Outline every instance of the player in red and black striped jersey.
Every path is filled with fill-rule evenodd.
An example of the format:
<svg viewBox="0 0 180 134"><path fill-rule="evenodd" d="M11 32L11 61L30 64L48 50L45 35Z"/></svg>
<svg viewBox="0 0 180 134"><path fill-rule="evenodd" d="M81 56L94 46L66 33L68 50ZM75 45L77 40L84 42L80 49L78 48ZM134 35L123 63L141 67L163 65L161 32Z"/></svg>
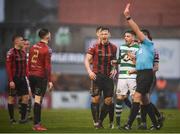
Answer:
<svg viewBox="0 0 180 134"><path fill-rule="evenodd" d="M29 53L28 65L29 73L29 77L30 85L32 92L33 95L35 99L34 104L34 123L33 130L39 131L43 131L48 129L44 127L41 124L41 106L44 95L48 85L48 89L51 90L53 86L53 85L51 81L51 56L52 50L48 47L48 43L51 38L51 33L46 29L41 29L39 32L39 37L41 38L40 42L39 42L31 47Z"/></svg>
<svg viewBox="0 0 180 134"><path fill-rule="evenodd" d="M26 53L26 52L22 50L24 43L23 37L19 35L15 35L12 40L14 45L14 47L9 50L7 54L6 61L6 67L9 79L9 83L8 100L8 109L11 123L15 123L16 122L14 118L14 110L15 96L17 95L22 98L21 109L21 121L20 119L19 123L25 123L26 121L26 117L27 105L29 96L28 93L28 89L26 80L27 72Z"/></svg>
<svg viewBox="0 0 180 134"><path fill-rule="evenodd" d="M89 48L86 55L84 63L87 71L91 80L93 80L93 85L91 94L92 98L92 103L93 105L97 105L99 103L98 100L101 91L103 91L104 99L104 103L101 109L100 118L96 117L94 121L97 122L98 120L98 125L97 128L99 128L103 127L102 124L102 123L108 112L114 110L114 106L112 103L113 90L114 88L113 81L113 77L117 72L115 68L111 65L111 61L115 59L116 59L116 53L117 49L116 46L109 42L108 37L109 39L110 34L109 29L104 27L101 29L100 36L100 40L91 46ZM94 116L97 112L96 112L92 110L93 113ZM90 65L92 64L92 70L90 66Z"/></svg>
<svg viewBox="0 0 180 134"><path fill-rule="evenodd" d="M32 120L31 112L32 106L32 95L29 83L29 80L26 76L26 79L28 87L29 94L29 98L27 106L27 117L26 115L27 120ZM29 40L24 38L24 44L22 50L26 52L27 59L28 59L30 44ZM18 101L19 113L21 113L21 106L22 98L20 97L19 96Z"/></svg>

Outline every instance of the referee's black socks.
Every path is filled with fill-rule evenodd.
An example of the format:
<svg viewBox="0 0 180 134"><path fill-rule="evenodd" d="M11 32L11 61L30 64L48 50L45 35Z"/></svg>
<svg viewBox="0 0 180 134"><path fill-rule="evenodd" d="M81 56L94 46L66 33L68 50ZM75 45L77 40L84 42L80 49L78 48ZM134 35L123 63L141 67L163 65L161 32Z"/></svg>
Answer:
<svg viewBox="0 0 180 134"><path fill-rule="evenodd" d="M146 114L147 116L146 106L145 105L141 105L141 119L142 123L146 123Z"/></svg>
<svg viewBox="0 0 180 134"><path fill-rule="evenodd" d="M158 125L157 120L156 120L154 111L152 105L150 103L146 105L144 105L144 107L150 118L152 122L155 127Z"/></svg>
<svg viewBox="0 0 180 134"><path fill-rule="evenodd" d="M131 127L133 122L135 119L137 115L140 108L140 103L138 102L134 102L133 101L132 106L129 117L128 122L127 124Z"/></svg>
<svg viewBox="0 0 180 134"><path fill-rule="evenodd" d="M112 103L109 107L109 117L110 123L113 123L114 119L114 103Z"/></svg>
<svg viewBox="0 0 180 134"><path fill-rule="evenodd" d="M159 118L161 117L161 115L156 106L152 103L149 104L152 106L152 107L156 116Z"/></svg>

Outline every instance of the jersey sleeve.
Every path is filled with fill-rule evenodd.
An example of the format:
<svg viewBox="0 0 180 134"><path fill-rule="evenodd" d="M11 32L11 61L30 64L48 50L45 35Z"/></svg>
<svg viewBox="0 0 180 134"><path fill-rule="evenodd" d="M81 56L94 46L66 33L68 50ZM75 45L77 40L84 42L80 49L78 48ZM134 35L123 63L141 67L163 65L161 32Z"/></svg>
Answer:
<svg viewBox="0 0 180 134"><path fill-rule="evenodd" d="M12 49L8 51L6 57L6 68L9 80L9 81L13 81L13 69L12 71L13 67L12 69L13 59L13 53Z"/></svg>
<svg viewBox="0 0 180 134"><path fill-rule="evenodd" d="M113 51L113 55L112 59L114 60L118 59L116 57L117 49L117 48L114 44Z"/></svg>
<svg viewBox="0 0 180 134"><path fill-rule="evenodd" d="M46 73L45 71L46 77L48 80L48 82L51 82L51 60L52 50L49 48L48 48L46 53L45 54L45 69Z"/></svg>
<svg viewBox="0 0 180 134"><path fill-rule="evenodd" d="M95 44L91 44L88 49L87 52L89 54L94 55L95 51L95 47L96 45Z"/></svg>

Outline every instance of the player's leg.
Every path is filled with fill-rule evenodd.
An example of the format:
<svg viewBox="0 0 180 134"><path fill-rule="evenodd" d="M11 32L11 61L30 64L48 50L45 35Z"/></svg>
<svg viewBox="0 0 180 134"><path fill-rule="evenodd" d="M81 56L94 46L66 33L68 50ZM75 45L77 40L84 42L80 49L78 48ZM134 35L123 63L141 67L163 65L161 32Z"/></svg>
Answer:
<svg viewBox="0 0 180 134"><path fill-rule="evenodd" d="M114 95L112 98L112 104L110 105L109 116L109 128L114 129Z"/></svg>
<svg viewBox="0 0 180 134"><path fill-rule="evenodd" d="M41 120L41 106L44 94L45 94L47 86L47 80L46 80L42 78L32 76L31 75L29 79L30 83L30 84L34 98L34 123L33 130L38 131L43 131L48 129L46 128L43 126L42 127Z"/></svg>
<svg viewBox="0 0 180 134"><path fill-rule="evenodd" d="M146 122L147 124L146 120L147 116L146 118L147 114L147 113L145 109L144 105L141 105L141 123L138 128L141 129L147 129L147 125ZM150 94L151 94L156 84L156 77L154 73L153 77L153 81L150 89Z"/></svg>
<svg viewBox="0 0 180 134"><path fill-rule="evenodd" d="M21 107L22 97L20 95L18 98L18 107L19 113L21 116Z"/></svg>
<svg viewBox="0 0 180 134"><path fill-rule="evenodd" d="M20 118L19 123L26 123L27 121L26 115L27 113L27 108L29 96L27 93L26 95L24 95L22 96L22 100L20 106L21 104L21 120Z"/></svg>
<svg viewBox="0 0 180 134"><path fill-rule="evenodd" d="M94 126L95 128L98 124L99 116L99 104L100 96L94 96L93 98L92 96L91 105L91 109L93 120Z"/></svg>
<svg viewBox="0 0 180 134"><path fill-rule="evenodd" d="M156 106L151 102L150 104L153 109L154 112L157 118L157 120L161 127L163 126L163 121L164 123L165 118L163 114L164 113L160 113Z"/></svg>
<svg viewBox="0 0 180 134"><path fill-rule="evenodd" d="M131 108L132 105L131 102L128 97L127 97L124 99L124 102L127 107ZM128 96L128 95L127 95Z"/></svg>
<svg viewBox="0 0 180 134"><path fill-rule="evenodd" d="M28 120L32 120L31 110L32 108L32 99L30 95L29 98L27 108L27 116Z"/></svg>
<svg viewBox="0 0 180 134"><path fill-rule="evenodd" d="M101 109L99 121L98 128L103 128L103 124L102 126L104 120L108 113L111 109L112 107L111 108L112 102L112 97L105 97L104 100L104 102Z"/></svg>
<svg viewBox="0 0 180 134"><path fill-rule="evenodd" d="M115 107L116 117L116 124L118 129L120 129L120 125L121 115L123 108L123 102L124 100L127 96L128 89L127 85L126 81L127 83L126 79L118 79L117 87L116 92L116 103Z"/></svg>
<svg viewBox="0 0 180 134"><path fill-rule="evenodd" d="M91 86L90 90L91 96L91 111L93 119L94 127L97 127L99 118L99 110L100 96L100 91L96 84L95 85L94 81L91 81Z"/></svg>
<svg viewBox="0 0 180 134"><path fill-rule="evenodd" d="M129 94L131 97L133 102L133 96L136 90L137 84L136 83L136 79L128 79L127 81L129 89ZM136 116L138 127L141 123L141 112L139 109L137 116Z"/></svg>
<svg viewBox="0 0 180 134"><path fill-rule="evenodd" d="M8 110L10 121L11 124L15 124L16 122L15 118L14 117L14 106L15 100L15 96L9 95L8 98ZM14 90L12 89L11 89L9 90Z"/></svg>
<svg viewBox="0 0 180 134"><path fill-rule="evenodd" d="M149 116L153 124L153 127L149 128L152 130L157 129L161 128L160 127L156 119L154 111L150 103L149 94L145 94L147 95L143 95L142 98L142 104L145 110Z"/></svg>
<svg viewBox="0 0 180 134"><path fill-rule="evenodd" d="M11 124L15 124L16 122L15 118L14 117L14 111L15 99L17 91L15 87L15 89L10 89L9 87L8 92L8 110L10 121ZM15 84L16 86L16 83Z"/></svg>
<svg viewBox="0 0 180 134"><path fill-rule="evenodd" d="M32 106L32 93L29 81L29 80L26 76L26 80L28 88L29 98L27 108L27 118L28 120L32 120L31 112Z"/></svg>
<svg viewBox="0 0 180 134"><path fill-rule="evenodd" d="M133 100L132 107L130 111L130 113L127 124L124 126L124 129L127 130L131 129L131 127L137 115L140 108L141 96L142 96L141 93L140 93L136 91L135 92L133 96Z"/></svg>
<svg viewBox="0 0 180 134"><path fill-rule="evenodd" d="M19 123L26 123L27 121L26 115L27 113L27 106L29 97L27 83L25 78L26 77L22 78L17 82L18 87L17 91L17 95L21 98L21 104L20 102L21 107L20 105L21 111L21 120L20 118Z"/></svg>
<svg viewBox="0 0 180 134"><path fill-rule="evenodd" d="M155 105L151 102L150 105L151 105L158 120L158 123L162 126L163 126L163 122L165 118L162 112L161 114L160 112ZM154 72L153 78L153 82L150 89L150 96L153 91L156 85L156 79L157 81L156 76L156 75Z"/></svg>
<svg viewBox="0 0 180 134"><path fill-rule="evenodd" d="M109 112L112 113L114 109L111 109L114 107L111 105L115 105L112 103L113 92L114 88L114 84L112 79L108 79L107 81L103 81L105 82L104 85L103 93L104 97L104 102L101 109L99 121L98 128L103 128L103 124L102 126L103 121Z"/></svg>

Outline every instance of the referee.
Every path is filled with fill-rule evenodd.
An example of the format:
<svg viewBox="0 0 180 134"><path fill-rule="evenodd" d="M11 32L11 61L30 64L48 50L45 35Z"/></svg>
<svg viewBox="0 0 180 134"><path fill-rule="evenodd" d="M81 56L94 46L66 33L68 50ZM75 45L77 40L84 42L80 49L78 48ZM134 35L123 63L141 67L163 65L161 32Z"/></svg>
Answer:
<svg viewBox="0 0 180 134"><path fill-rule="evenodd" d="M140 108L140 101L144 107L144 108L148 114L152 122L153 126L152 128L151 126L151 130L158 129L160 129L160 126L157 121L155 117L155 115L152 106L150 105L150 101L148 95L151 86L153 81L153 70L154 50L154 43L151 41L149 36L144 34L140 29L138 26L131 17L130 15L129 6L130 8L130 4L131 3L127 4L125 10L124 9L124 14L128 23L128 24L131 28L136 34L138 38L141 42L140 48L139 49L136 53L136 64L137 76L136 80L137 84L137 88L134 95L134 100L127 124L124 127L125 130L127 130L131 129L132 124L137 115Z"/></svg>

